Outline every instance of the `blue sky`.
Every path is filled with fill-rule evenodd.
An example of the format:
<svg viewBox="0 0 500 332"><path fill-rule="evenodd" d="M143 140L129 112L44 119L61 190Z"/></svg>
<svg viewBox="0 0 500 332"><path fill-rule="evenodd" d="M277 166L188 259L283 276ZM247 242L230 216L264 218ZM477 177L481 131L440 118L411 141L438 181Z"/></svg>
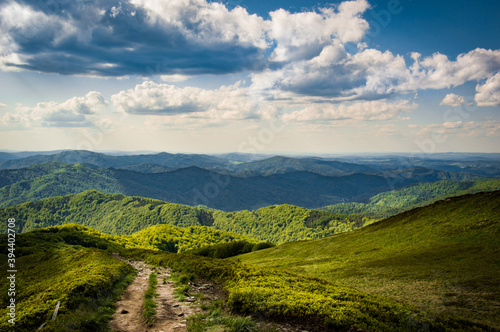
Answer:
<svg viewBox="0 0 500 332"><path fill-rule="evenodd" d="M22 0L1 2L0 10L0 149L24 150L80 149L95 150L143 150L208 153L227 152L292 153L412 152L500 152L500 5L497 1L357 0L340 2L294 1L239 1L208 2L204 0L133 0L117 1Z"/></svg>

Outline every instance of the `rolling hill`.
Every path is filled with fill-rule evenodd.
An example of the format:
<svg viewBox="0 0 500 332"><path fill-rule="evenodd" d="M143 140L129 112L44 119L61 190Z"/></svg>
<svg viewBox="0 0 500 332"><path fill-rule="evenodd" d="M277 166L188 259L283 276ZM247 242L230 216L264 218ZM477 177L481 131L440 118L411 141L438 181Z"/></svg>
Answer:
<svg viewBox="0 0 500 332"><path fill-rule="evenodd" d="M211 226L215 229L238 234L261 241L270 241L281 243L296 240L317 238L338 232L352 230L365 224L370 219L353 216L340 216L325 212L310 210L290 205L266 207L253 212L243 211L229 213L192 207L139 197L129 197L119 194L105 194L95 191L89 191L63 197L54 197L0 209L0 218L16 218L17 233L26 232L39 228L74 223L90 227L114 235L129 235L153 225L171 225L184 227L193 226ZM0 224L0 232L6 232L6 223Z"/></svg>
<svg viewBox="0 0 500 332"><path fill-rule="evenodd" d="M481 307L470 309L485 318L482 323L473 322L463 317L451 316L430 310L422 310L410 305L323 279L310 277L291 272L286 268L266 268L244 264L236 260L211 259L194 255L142 249L119 240L127 237L111 236L89 228L73 224L39 229L16 236L19 245L16 254L16 281L20 287L16 291L16 330L32 331L43 325L45 331L109 331L109 321L117 306L113 305L125 288L135 278L135 271L122 258L146 262L154 267L171 268L187 282L195 277L221 284L227 296L221 303L225 303L225 311L246 316L245 321L253 320L252 316L268 321L286 322L287 331L294 322L299 322L313 332L336 331L494 331L487 323L489 312L495 309L495 293L481 293L486 298ZM0 264L0 278L7 278L7 236L3 233L0 237L0 256L4 258ZM4 296L0 298L0 330L10 329L8 310L9 298ZM1 283L0 290L6 295L9 287L8 283ZM60 311L55 321L51 318L57 306ZM480 287L499 286L490 279L489 283ZM207 319L220 319L220 315L214 314ZM190 289L179 288L184 293ZM155 238L143 238L146 242ZM269 255L272 249L263 251ZM393 278L402 278L397 273ZM409 287L419 286L412 283ZM483 202L489 198L483 196Z"/></svg>
<svg viewBox="0 0 500 332"><path fill-rule="evenodd" d="M449 198L431 205L414 209L351 232L331 236L317 240L284 244L274 248L238 256L238 260L259 268L274 268L314 276L354 287L361 290L390 297L400 301L414 304L424 310L444 313L484 323L500 329L499 303L500 297L500 191Z"/></svg>
<svg viewBox="0 0 500 332"><path fill-rule="evenodd" d="M34 152L0 153L0 169L16 169L53 162L72 164L80 163L106 168L125 169L145 173L156 173L194 166L224 174L242 177L261 176L294 172L311 172L326 176L339 176L360 173L372 174L386 171L401 172L407 169L423 168L456 173L467 173L487 177L500 177L500 160L497 154L454 154L450 155L442 154L409 157L401 155L351 156L336 156L335 158L274 156L238 154L234 153L217 155L191 154L150 153L151 154L102 153L80 150L42 152L38 154Z"/></svg>

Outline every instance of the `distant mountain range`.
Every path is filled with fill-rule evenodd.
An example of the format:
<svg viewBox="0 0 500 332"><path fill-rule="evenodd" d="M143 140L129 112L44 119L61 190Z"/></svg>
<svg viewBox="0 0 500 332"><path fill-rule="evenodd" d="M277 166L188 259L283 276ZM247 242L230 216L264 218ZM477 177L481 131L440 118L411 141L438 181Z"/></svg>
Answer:
<svg viewBox="0 0 500 332"><path fill-rule="evenodd" d="M170 202L191 205L202 205L225 211L246 210L254 210L261 207L278 204L290 204L311 208L316 208L342 202L363 201L379 193L417 183L444 180L468 180L476 176L466 173L454 173L423 168L377 173L356 173L339 176L327 176L309 171L297 171L280 173L264 176L239 177L215 172L194 166L161 173L147 173L111 168L107 169L91 165L77 164L70 165L58 162L53 162L19 169L5 169L0 171L0 206L7 206L54 196L61 196L93 189L108 193L121 193L127 195L154 198Z"/></svg>
<svg viewBox="0 0 500 332"><path fill-rule="evenodd" d="M216 155L192 154L173 154L167 153L128 155L98 153L87 151L55 151L54 153L46 152L38 154L31 152L22 152L12 153L0 152L0 169L17 169L56 161L71 164L82 163L107 168L125 169L145 173L159 173L193 166L224 174L228 174L240 177L263 176L301 171L311 172L326 176L339 176L360 173L374 174L383 171L412 169L416 167L421 167L449 172L468 173L489 177L500 177L500 156L496 154L441 154L411 157L399 155L359 155L330 158L308 157L294 157L238 154L238 153Z"/></svg>

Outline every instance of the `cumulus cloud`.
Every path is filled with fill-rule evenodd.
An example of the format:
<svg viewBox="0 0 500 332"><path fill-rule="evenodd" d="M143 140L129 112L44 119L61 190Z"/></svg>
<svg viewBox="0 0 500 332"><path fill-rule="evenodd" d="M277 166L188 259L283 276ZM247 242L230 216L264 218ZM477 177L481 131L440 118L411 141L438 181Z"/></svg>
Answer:
<svg viewBox="0 0 500 332"><path fill-rule="evenodd" d="M411 68L411 74L408 81L401 86L401 90L432 89L441 89L459 86L468 81L480 80L490 77L500 70L500 50L489 50L478 48L467 53L461 54L457 57L456 61L450 61L446 55L437 53L432 56L421 59L421 55L417 53L411 54L414 62Z"/></svg>
<svg viewBox="0 0 500 332"><path fill-rule="evenodd" d="M131 74L150 75L173 74L177 73L188 74L212 73L219 74L255 68L260 65L263 52L267 44L265 39L264 20L258 16L248 14L244 8L237 7L230 11L223 4L201 0L181 0L177 1L157 0L131 0L117 1L111 0L54 2L50 0L33 1L29 0L11 1L0 4L0 45L3 55L0 59L0 64L4 70L22 69L57 73L108 76L122 76Z"/></svg>
<svg viewBox="0 0 500 332"><path fill-rule="evenodd" d="M132 89L122 91L112 96L111 99L115 107L120 111L132 114L151 115L185 115L189 114L189 117L200 118L215 118L229 120L245 119L257 117L259 112L258 101L250 97L246 88L241 88L239 82L234 85L228 86L223 86L217 89L210 90L193 87L186 87L180 88L173 85L165 84L158 84L151 81L146 81Z"/></svg>
<svg viewBox="0 0 500 332"><path fill-rule="evenodd" d="M397 120L402 119L400 115L403 113L409 112L415 109L417 105L405 100L389 103L379 100L377 101L356 102L349 105L343 104L337 105L329 104L325 105L321 104L315 104L304 108L304 109L292 112L283 116L284 120L288 121L303 122L323 122L349 120L362 121L370 121Z"/></svg>
<svg viewBox="0 0 500 332"><path fill-rule="evenodd" d="M121 76L131 75L158 76L165 82L178 82L199 74L225 74L249 70L252 82L251 90L273 100L295 99L308 96L326 99L330 101L377 100L420 90L456 87L470 81L489 80L477 88L478 105L498 105L496 89L498 78L492 78L500 69L500 50L475 49L451 59L439 53L426 57L414 52L408 62L402 55L370 48L362 41L370 26L363 16L371 5L365 0L344 1L338 5L294 13L281 9L271 12L268 19L247 12L244 8L237 6L230 10L223 4L206 0L126 0L66 1L55 3L51 0L6 0L0 6L0 67L4 70L25 70L72 75ZM178 91L174 88L162 87L160 94L171 94L172 99L160 101L153 96L153 101L134 104L133 99L140 96L123 96L131 106L117 102L127 112L147 114L168 114L197 113L212 107L193 94L204 92L194 88ZM346 47L352 43L356 43L358 47Z"/></svg>
<svg viewBox="0 0 500 332"><path fill-rule="evenodd" d="M477 85L476 88L477 93L475 96L475 100L478 106L496 106L500 105L500 73L497 73L496 75L490 78L482 85Z"/></svg>
<svg viewBox="0 0 500 332"><path fill-rule="evenodd" d="M463 105L465 98L462 96L451 93L445 96L441 102L440 105L457 106Z"/></svg>
<svg viewBox="0 0 500 332"><path fill-rule="evenodd" d="M8 126L17 125L15 126L34 127L40 126L45 127L88 127L94 125L94 116L104 111L108 104L100 93L92 91L83 97L74 97L61 103L53 102L40 102L34 107L18 106L15 113L6 113L2 119L3 124Z"/></svg>
<svg viewBox="0 0 500 332"><path fill-rule="evenodd" d="M341 3L336 11L334 8L323 8L318 12L307 12L291 13L283 9L278 10L270 13L271 18L269 30L269 37L276 42L276 47L270 57L271 61L282 62L287 62L293 60L300 60L309 59L319 54L326 47L332 43L332 40L337 40L343 43L350 42L356 42L362 39L369 27L368 22L361 17L362 13L368 9L369 5L366 0L355 0Z"/></svg>
<svg viewBox="0 0 500 332"><path fill-rule="evenodd" d="M346 100L363 99L368 100L385 98L389 95L427 89L442 89L461 85L468 81L480 80L490 77L500 70L500 50L492 50L478 49L459 55L455 61L451 61L444 55L438 53L422 59L420 55L416 53L412 54L413 64L409 67L404 58L389 51L382 52L375 49L365 49L355 54L347 53L343 44L337 40L330 45L324 47L319 55L311 59L292 62L276 70L268 70L252 75L253 84L256 89L267 90L275 90L276 96L284 91L299 94L328 97L338 100Z"/></svg>

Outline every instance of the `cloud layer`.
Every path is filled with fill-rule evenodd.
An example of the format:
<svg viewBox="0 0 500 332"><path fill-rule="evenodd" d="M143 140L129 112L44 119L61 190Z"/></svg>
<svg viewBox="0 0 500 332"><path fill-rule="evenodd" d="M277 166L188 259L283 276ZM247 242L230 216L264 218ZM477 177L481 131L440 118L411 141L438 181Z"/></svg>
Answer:
<svg viewBox="0 0 500 332"><path fill-rule="evenodd" d="M328 98L333 101L383 99L394 95L429 89L440 89L460 86L469 81L489 80L482 86L478 86L478 100L480 105L496 105L495 93L497 78L493 78L500 70L500 50L475 49L451 59L440 52L424 58L416 52L411 55L411 60L405 60L404 56L367 47L362 41L370 27L363 17L370 8L370 4L365 0L344 1L338 5L295 13L281 9L271 12L267 20L238 6L231 10L221 3L198 0L126 0L66 1L38 0L9 0L0 5L0 65L3 70L29 70L70 75L117 76L137 75L142 76L158 76L170 83L201 74L226 74L247 70L251 73L252 89L272 99L305 96ZM183 102L186 108L181 110L175 105L166 105L165 111L179 112L196 111L197 102L193 100L191 105Z"/></svg>
<svg viewBox="0 0 500 332"><path fill-rule="evenodd" d="M227 73L258 67L266 44L263 34L264 20L256 15L249 15L241 6L230 11L222 4L200 0L183 0L175 1L153 0L144 1L138 0L113 1L109 0L83 1L64 1L56 2L49 0L32 1L28 0L15 1L11 0L0 5L0 45L2 57L1 64L4 69L25 69L52 73L106 76L123 76L127 75Z"/></svg>
<svg viewBox="0 0 500 332"><path fill-rule="evenodd" d="M89 127L94 125L94 117L103 112L108 103L100 93L92 91L82 97L74 97L61 103L53 102L40 102L35 107L19 106L16 109L16 113L6 113L2 119L2 123L7 126L28 127Z"/></svg>

